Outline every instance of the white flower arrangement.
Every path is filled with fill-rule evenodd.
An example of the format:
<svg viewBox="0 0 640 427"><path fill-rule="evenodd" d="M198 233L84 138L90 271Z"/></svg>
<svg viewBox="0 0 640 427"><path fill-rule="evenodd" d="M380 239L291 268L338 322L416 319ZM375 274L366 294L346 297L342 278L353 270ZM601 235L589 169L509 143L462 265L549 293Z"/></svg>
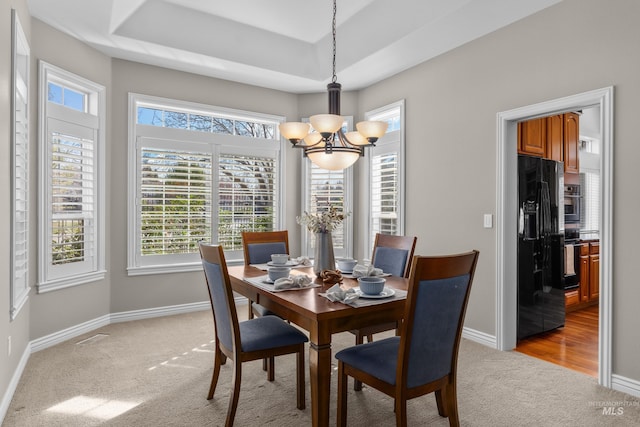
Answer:
<svg viewBox="0 0 640 427"><path fill-rule="evenodd" d="M310 232L317 233L326 233L335 230L350 213L340 213L335 206L331 205L328 210L314 213L309 213L305 210L302 215L296 217L297 224L305 225Z"/></svg>

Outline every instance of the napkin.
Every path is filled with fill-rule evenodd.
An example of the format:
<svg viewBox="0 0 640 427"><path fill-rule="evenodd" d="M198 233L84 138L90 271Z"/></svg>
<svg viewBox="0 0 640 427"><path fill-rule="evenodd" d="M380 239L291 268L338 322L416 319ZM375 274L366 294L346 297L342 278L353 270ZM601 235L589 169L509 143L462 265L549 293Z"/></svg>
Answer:
<svg viewBox="0 0 640 427"><path fill-rule="evenodd" d="M309 287L312 283L312 279L308 276L304 275L296 275L287 277L276 279L274 283L274 290L278 290Z"/></svg>
<svg viewBox="0 0 640 427"><path fill-rule="evenodd" d="M347 304L359 298L359 296L352 287L345 291L341 288L339 284L336 284L332 287L326 291L326 297L330 300L334 302L338 301Z"/></svg>
<svg viewBox="0 0 640 427"><path fill-rule="evenodd" d="M353 271L352 276L356 278L360 277L381 276L384 274L382 269L373 267L373 265L366 265L368 266L358 264L354 267Z"/></svg>
<svg viewBox="0 0 640 427"><path fill-rule="evenodd" d="M295 259L295 261L299 264L305 266L311 266L312 264L309 258L305 256L301 256Z"/></svg>

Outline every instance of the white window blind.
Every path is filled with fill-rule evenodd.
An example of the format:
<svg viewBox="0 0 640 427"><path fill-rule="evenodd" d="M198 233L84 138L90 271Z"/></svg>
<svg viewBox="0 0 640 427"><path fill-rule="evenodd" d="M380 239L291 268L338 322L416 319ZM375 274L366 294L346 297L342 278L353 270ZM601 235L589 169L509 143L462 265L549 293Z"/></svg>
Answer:
<svg viewBox="0 0 640 427"><path fill-rule="evenodd" d="M215 242L224 246L227 263L239 262L243 259L241 231L269 231L281 229L280 172L281 165L280 140L273 135L281 118L273 116L137 94L129 94L129 129L130 133L129 200L128 224L130 229L128 245L128 275L140 275L201 270L199 241Z"/></svg>
<svg viewBox="0 0 640 427"><path fill-rule="evenodd" d="M274 231L278 223L277 212L277 161L274 157L233 154L222 154L219 158L219 208L218 241L228 250L242 250L241 231Z"/></svg>
<svg viewBox="0 0 640 427"><path fill-rule="evenodd" d="M29 151L29 116L28 112L29 88L29 67L30 49L15 10L12 10L13 40L12 110L12 136L13 140L12 171L12 198L11 269L12 273L11 284L11 319L14 319L26 301L30 290L28 269L29 255Z"/></svg>
<svg viewBox="0 0 640 427"><path fill-rule="evenodd" d="M372 222L371 239L375 239L375 234L378 233L394 235L398 234L398 153L394 152L373 156L371 160L371 185L372 189L371 200L371 216Z"/></svg>
<svg viewBox="0 0 640 427"><path fill-rule="evenodd" d="M370 150L369 173L370 173L369 200L370 221L366 242L364 242L364 254L370 254L377 233L395 235L404 235L404 128L404 101L399 101L366 114L366 120L382 120L388 123L387 131Z"/></svg>
<svg viewBox="0 0 640 427"><path fill-rule="evenodd" d="M212 159L210 153L202 153L182 152L149 148L143 148L141 152L140 175L140 214L141 256L193 253L198 251L198 241L211 241L211 169Z"/></svg>
<svg viewBox="0 0 640 427"><path fill-rule="evenodd" d="M309 204L306 211L313 213L328 211L331 206L335 206L339 213L345 214L345 174L347 170L339 170L335 171L322 169L309 161L310 167L309 185L310 195ZM335 254L344 255L345 241L344 229L345 221L331 233ZM313 255L313 250L315 247L315 235L305 229L308 235L309 249L309 255Z"/></svg>
<svg viewBox="0 0 640 427"><path fill-rule="evenodd" d="M580 174L581 191L583 196L581 199L580 222L580 227L582 231L591 232L599 232L600 214L600 176L596 173L587 172Z"/></svg>
<svg viewBox="0 0 640 427"><path fill-rule="evenodd" d="M48 215L48 250L49 278L57 278L81 271L90 271L96 268L96 247L95 188L96 184L95 165L95 133L93 129L71 124L54 119L48 119L49 136L48 140L50 159L49 168L50 178L47 189L49 210Z"/></svg>

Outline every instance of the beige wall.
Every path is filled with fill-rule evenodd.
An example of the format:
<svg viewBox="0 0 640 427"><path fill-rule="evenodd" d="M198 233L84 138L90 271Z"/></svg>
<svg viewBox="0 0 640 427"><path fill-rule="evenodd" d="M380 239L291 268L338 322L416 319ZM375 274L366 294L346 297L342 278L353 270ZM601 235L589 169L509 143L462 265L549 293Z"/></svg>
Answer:
<svg viewBox="0 0 640 427"><path fill-rule="evenodd" d="M77 325L110 313L110 298L111 290L109 285L110 241L110 225L107 221L106 244L106 255L107 277L101 281L37 295L33 290L30 300L31 310L30 338L35 339ZM35 124L37 120L38 71L38 60L44 61L106 87L107 105L111 105L110 93L111 81L111 59L83 43L58 31L38 20L32 19L32 70L31 77L32 99L31 117ZM32 222L31 244L32 252L31 261L33 282L37 281L37 251L37 223ZM31 165L33 172L38 170L38 153L36 149L38 144L38 130L34 128L32 135ZM112 144L110 115L107 111L106 140L107 147ZM33 194L31 206L36 209L38 205L37 196L37 187L32 186ZM106 185L106 207L111 205L111 185ZM112 163L107 149L106 164L108 177L111 173ZM37 184L38 174L31 174L32 184ZM32 212L34 219L36 212Z"/></svg>
<svg viewBox="0 0 640 427"><path fill-rule="evenodd" d="M495 335L496 302L496 230L482 228L482 214L496 212L496 113L511 109L611 85L615 86L614 154L613 373L640 382L640 365L636 364L640 348L640 321L635 314L640 295L634 267L629 261L640 232L634 225L640 205L635 187L640 180L637 164L640 152L634 133L640 95L640 56L638 52L640 3L634 0L566 0L557 5L357 93L343 92L342 113L360 120L364 112L401 99L406 99L407 183L407 233L419 236L417 254L433 254L479 248L481 255L465 326L490 335ZM33 293L16 322L8 322L8 316L0 317L0 390L5 390L29 341L107 314L207 300L200 273L191 273L130 277L126 275L127 249L126 195L127 135L127 93L134 92L285 116L290 120L327 110L326 94L296 95L109 58L33 19L30 25L25 0L8 2L19 8L32 48L32 106L36 107L36 58L40 58L108 87L107 172L107 280L41 295ZM0 194L5 206L9 206L9 97L10 7L3 1L0 11L0 170L5 170L5 179L0 181ZM285 225L291 232L292 251L299 250L300 228L294 221L300 206L299 151L286 148L286 198ZM0 249L0 277L9 278L9 242ZM0 310L9 311L7 280L0 280ZM0 210L1 235L9 235L9 209ZM6 358L6 338L12 335L15 350L11 358ZM369 181L356 166L356 184L361 185ZM36 281L36 253L32 253L32 282ZM356 257L368 256L356 244ZM364 228L356 228L356 241L363 236ZM356 207L354 217L363 214L365 206ZM34 147L36 128L31 126ZM35 186L37 173L30 178ZM32 150L34 170L36 155Z"/></svg>
<svg viewBox="0 0 640 427"><path fill-rule="evenodd" d="M407 125L407 233L419 235L416 253L422 254L455 251L477 248L481 253L467 316L466 326L491 335L495 335L496 267L496 230L482 228L482 213L496 213L496 113L608 86L615 86L614 104L613 305L613 373L640 381L640 365L636 362L640 349L640 318L636 315L640 292L635 269L630 257L640 233L636 224L640 200L634 188L640 180L640 171L637 166L640 150L636 135L638 107L640 96L640 53L636 45L640 37L640 2L633 0L566 0L537 14L362 91L360 95L360 110L365 111L401 98L406 99Z"/></svg>

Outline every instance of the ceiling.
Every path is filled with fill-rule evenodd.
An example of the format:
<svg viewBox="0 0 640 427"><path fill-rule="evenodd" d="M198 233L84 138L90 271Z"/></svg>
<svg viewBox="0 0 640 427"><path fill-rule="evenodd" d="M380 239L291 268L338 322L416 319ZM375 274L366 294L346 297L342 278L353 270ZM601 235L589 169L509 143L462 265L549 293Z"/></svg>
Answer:
<svg viewBox="0 0 640 427"><path fill-rule="evenodd" d="M333 4L329 0L66 0L28 0L30 15L84 42L109 56L234 81L296 93L323 92L332 76L332 49L331 26ZM337 6L337 37L336 74L345 91L361 89L561 1L559 0L339 0Z"/></svg>

